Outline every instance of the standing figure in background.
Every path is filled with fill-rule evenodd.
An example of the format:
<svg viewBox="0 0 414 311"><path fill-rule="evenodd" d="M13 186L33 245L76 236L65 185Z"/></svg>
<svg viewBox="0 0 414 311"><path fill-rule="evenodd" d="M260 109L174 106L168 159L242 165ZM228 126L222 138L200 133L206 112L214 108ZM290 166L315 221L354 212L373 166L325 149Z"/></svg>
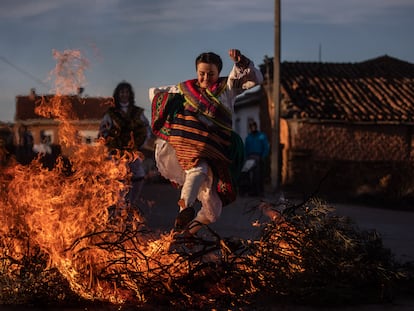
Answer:
<svg viewBox="0 0 414 311"><path fill-rule="evenodd" d="M236 49L229 49L229 56L234 64L228 77L219 77L223 64L220 56L211 52L202 53L195 59L196 79L191 79L172 86L159 87L150 89L150 99L152 103L152 130L157 137L155 155L156 162L160 174L174 183L181 186L180 198L178 202L179 212L175 222L175 230L187 236L192 236L204 225L216 222L222 211L222 206L229 204L235 200L237 191L237 177L244 159L243 141L232 129L232 116L235 97L244 91L263 82L263 77L261 73L248 58L243 55ZM197 198L201 203L201 209L195 214L194 204Z"/></svg>
<svg viewBox="0 0 414 311"><path fill-rule="evenodd" d="M13 132L10 126L6 125L1 125L0 123L0 168L7 165L10 161L13 155L17 151L14 146Z"/></svg>
<svg viewBox="0 0 414 311"><path fill-rule="evenodd" d="M111 156L119 153L122 157L127 152L130 159L128 164L131 175L131 187L127 195L127 203L133 207L138 207L139 200L144 181L145 173L142 163L142 155L139 151L151 134L149 123L148 119L144 116L144 109L135 105L135 93L130 83L123 81L117 85L113 93L114 106L109 108L105 114L101 122L98 136L103 138Z"/></svg>
<svg viewBox="0 0 414 311"><path fill-rule="evenodd" d="M22 124L19 128L18 133L18 144L16 147L16 160L21 164L25 165L30 163L36 156L36 154L34 150L33 151L34 145L34 139L32 134L29 130L27 125Z"/></svg>
<svg viewBox="0 0 414 311"><path fill-rule="evenodd" d="M268 139L265 133L258 130L257 123L254 121L249 121L249 133L245 140L245 152L247 160L253 160L255 164L250 172L249 171L250 191L249 195L256 196L262 195L264 191L264 169L265 159L269 154L270 147Z"/></svg>

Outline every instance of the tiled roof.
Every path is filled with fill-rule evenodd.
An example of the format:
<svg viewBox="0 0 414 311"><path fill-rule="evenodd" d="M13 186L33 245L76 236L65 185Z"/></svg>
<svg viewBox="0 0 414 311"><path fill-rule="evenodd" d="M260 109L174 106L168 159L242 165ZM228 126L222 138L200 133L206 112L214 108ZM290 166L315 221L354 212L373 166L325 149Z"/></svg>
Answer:
<svg viewBox="0 0 414 311"><path fill-rule="evenodd" d="M357 63L332 63L310 62L282 62L281 67L281 94L282 98L281 113L282 118L294 118L356 122L384 122L407 123L414 122L414 64L410 63L385 55L371 60Z"/></svg>
<svg viewBox="0 0 414 311"><path fill-rule="evenodd" d="M72 105L71 110L71 119L76 120L100 120L112 102L112 98L98 97L65 96L65 98L69 99L69 103ZM42 99L48 101L52 99L54 95L47 95L41 96L35 95L37 96L16 96L16 110L15 121L21 121L37 119L47 119L35 113L35 109L40 103Z"/></svg>

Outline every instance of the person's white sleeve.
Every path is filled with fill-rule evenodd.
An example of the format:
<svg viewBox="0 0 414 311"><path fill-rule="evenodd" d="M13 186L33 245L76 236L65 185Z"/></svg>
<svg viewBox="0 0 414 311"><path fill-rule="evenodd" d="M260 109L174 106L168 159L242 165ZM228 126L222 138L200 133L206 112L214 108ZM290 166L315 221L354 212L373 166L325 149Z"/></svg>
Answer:
<svg viewBox="0 0 414 311"><path fill-rule="evenodd" d="M164 86L154 87L149 89L149 98L151 103L156 94L158 94L159 92L178 93L179 93L179 89L178 89L177 85L166 85L168 86Z"/></svg>
<svg viewBox="0 0 414 311"><path fill-rule="evenodd" d="M234 64L228 78L228 88L237 94L236 95L240 94L244 91L253 87L263 82L263 76L260 70L256 68L253 62L249 60L248 66L244 68L244 67L237 65L239 64Z"/></svg>

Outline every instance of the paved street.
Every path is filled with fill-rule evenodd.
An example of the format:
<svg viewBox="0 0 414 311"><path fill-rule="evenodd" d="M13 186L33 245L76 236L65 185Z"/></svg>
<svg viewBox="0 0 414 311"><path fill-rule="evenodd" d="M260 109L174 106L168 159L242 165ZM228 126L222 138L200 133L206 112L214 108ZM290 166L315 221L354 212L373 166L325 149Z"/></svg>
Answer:
<svg viewBox="0 0 414 311"><path fill-rule="evenodd" d="M371 207L331 203L335 208L338 215L350 217L360 228L370 230L375 229L381 236L385 247L390 248L397 259L402 262L414 261L414 212L393 210ZM256 228L251 225L253 221L261 217L261 213L253 208L259 203L260 198L243 197L239 197L236 202L224 208L222 215L218 222L211 226L222 237L235 236L245 238L254 238L258 232ZM151 200L155 204L150 208L144 208L150 227L154 229L170 230L177 214L177 203L179 196L178 190L173 188L169 183L156 183L144 185L143 194L146 200Z"/></svg>
<svg viewBox="0 0 414 311"><path fill-rule="evenodd" d="M391 249L393 253L400 262L414 261L414 212L384 209L362 206L339 204L335 204L338 214L348 216L356 222L361 229L374 229L381 234L384 246Z"/></svg>

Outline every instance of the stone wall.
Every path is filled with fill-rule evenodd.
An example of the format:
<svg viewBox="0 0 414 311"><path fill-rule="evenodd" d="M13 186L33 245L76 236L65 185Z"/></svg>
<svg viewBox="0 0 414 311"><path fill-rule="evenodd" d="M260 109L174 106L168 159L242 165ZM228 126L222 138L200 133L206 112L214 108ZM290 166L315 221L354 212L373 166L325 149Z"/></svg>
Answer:
<svg viewBox="0 0 414 311"><path fill-rule="evenodd" d="M283 183L308 192L316 190L332 193L340 193L355 196L370 193L387 193L399 196L411 191L411 173L414 162L412 147L413 139L410 126L381 124L380 125L320 123L294 121L288 121L287 131L282 131L284 143L283 170Z"/></svg>

